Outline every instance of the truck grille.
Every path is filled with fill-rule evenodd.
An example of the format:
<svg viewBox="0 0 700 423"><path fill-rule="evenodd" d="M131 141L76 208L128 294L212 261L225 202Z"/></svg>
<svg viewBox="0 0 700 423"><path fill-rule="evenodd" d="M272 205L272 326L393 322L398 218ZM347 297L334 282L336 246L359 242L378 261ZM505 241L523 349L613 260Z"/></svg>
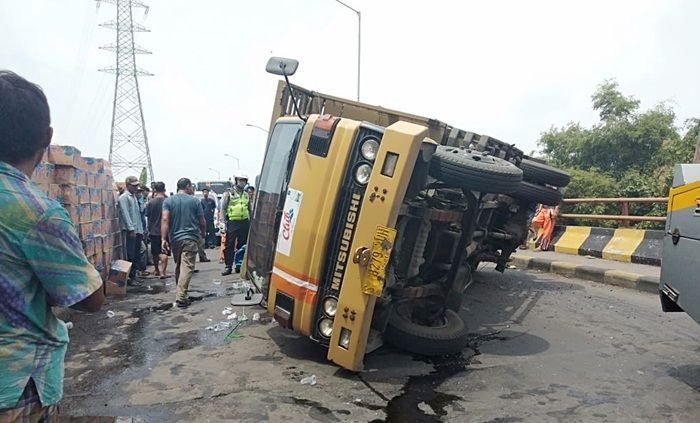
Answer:
<svg viewBox="0 0 700 423"><path fill-rule="evenodd" d="M322 301L329 296L337 298L339 297L346 266L351 262L353 253L350 249L354 238L354 229L360 214L362 201L367 187L356 182L354 178L354 171L359 164L364 163L373 164L362 157L360 151L360 141L371 135L381 140L383 133L383 128L366 123L362 123L354 140L348 159L346 163L338 199L334 212L335 220L331 225L327 247L324 267L316 301L312 339L324 344L329 342L319 334L316 323L324 316L322 308Z"/></svg>

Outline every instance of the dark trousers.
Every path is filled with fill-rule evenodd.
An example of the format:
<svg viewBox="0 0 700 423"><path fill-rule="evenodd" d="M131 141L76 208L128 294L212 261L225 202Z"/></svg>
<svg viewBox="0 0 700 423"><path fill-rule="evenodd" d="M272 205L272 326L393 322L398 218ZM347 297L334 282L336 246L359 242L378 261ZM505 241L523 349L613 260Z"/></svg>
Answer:
<svg viewBox="0 0 700 423"><path fill-rule="evenodd" d="M207 219L206 224L206 229L205 246L209 248L213 248L216 244L216 231L213 219Z"/></svg>
<svg viewBox="0 0 700 423"><path fill-rule="evenodd" d="M142 234L137 233L135 237L130 237L127 231L123 231L125 232L125 252L126 260L132 263L129 278L133 279L135 277L137 269L140 265L140 249L142 241Z"/></svg>
<svg viewBox="0 0 700 423"><path fill-rule="evenodd" d="M233 267L233 265L236 248L239 248L246 244L249 230L249 220L241 220L239 221L228 221L227 226L225 252L225 264L227 268Z"/></svg>

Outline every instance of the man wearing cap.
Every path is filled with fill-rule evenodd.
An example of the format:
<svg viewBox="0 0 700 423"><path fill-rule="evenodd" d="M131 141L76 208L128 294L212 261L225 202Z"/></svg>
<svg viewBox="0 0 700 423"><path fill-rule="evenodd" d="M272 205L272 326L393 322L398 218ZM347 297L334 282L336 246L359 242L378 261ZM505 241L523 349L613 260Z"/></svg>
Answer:
<svg viewBox="0 0 700 423"><path fill-rule="evenodd" d="M239 171L234 177L235 184L230 193L225 194L222 200L222 216L226 224L225 269L222 273L223 277L232 273L236 250L246 244L249 228L249 218L251 213L249 196L246 190L248 183L248 177L246 173ZM236 271L241 270L237 266Z"/></svg>
<svg viewBox="0 0 700 423"><path fill-rule="evenodd" d="M140 247L144 230L139 205L136 196L139 186L139 180L134 176L128 176L125 180L125 192L119 196L118 204L120 215L119 219L123 242L125 249L126 260L132 263L131 270L129 276L131 282L133 283L138 265L139 259Z"/></svg>

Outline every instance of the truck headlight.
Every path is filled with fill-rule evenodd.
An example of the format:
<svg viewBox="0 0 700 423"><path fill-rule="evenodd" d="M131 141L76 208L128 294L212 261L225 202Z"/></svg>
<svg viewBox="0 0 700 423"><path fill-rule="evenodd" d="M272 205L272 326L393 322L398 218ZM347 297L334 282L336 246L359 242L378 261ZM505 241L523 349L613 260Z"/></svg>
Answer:
<svg viewBox="0 0 700 423"><path fill-rule="evenodd" d="M368 183L371 174L371 170L372 170L370 165L365 163L358 166L355 172L355 179L359 184L364 185Z"/></svg>
<svg viewBox="0 0 700 423"><path fill-rule="evenodd" d="M327 297L323 302L323 311L330 317L334 317L336 313L337 310L338 300L332 297Z"/></svg>
<svg viewBox="0 0 700 423"><path fill-rule="evenodd" d="M339 346L347 350L349 347L351 336L351 330L344 327L341 330L339 338Z"/></svg>
<svg viewBox="0 0 700 423"><path fill-rule="evenodd" d="M333 320L332 320L328 318L324 318L319 321L318 326L319 331L321 335L329 339L331 335L333 330Z"/></svg>
<svg viewBox="0 0 700 423"><path fill-rule="evenodd" d="M375 160L379 148L379 144L378 140L372 137L369 137L362 143L361 148L361 153L364 158L371 161Z"/></svg>

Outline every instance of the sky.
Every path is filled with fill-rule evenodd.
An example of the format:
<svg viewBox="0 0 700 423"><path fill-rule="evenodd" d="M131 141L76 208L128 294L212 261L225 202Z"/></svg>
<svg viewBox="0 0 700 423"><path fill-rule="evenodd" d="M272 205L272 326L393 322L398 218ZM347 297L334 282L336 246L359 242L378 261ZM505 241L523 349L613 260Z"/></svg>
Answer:
<svg viewBox="0 0 700 423"><path fill-rule="evenodd" d="M698 53L700 2L679 0L653 1L443 1L347 0L348 4L362 12L361 101L445 121L451 125L514 143L527 153L536 150L540 132L574 121L588 126L598 121L589 98L599 83L615 77L624 93L634 95L648 109L663 101L675 108L679 127L686 118L700 116L700 57ZM179 177L186 176L194 181L229 178L237 169L237 161L223 154L235 155L251 178L258 174L263 162L267 133L246 124L268 127L278 78L263 71L270 55L295 58L301 63L293 82L306 88L345 98L355 99L357 73L357 15L333 0L142 0L151 7L147 15L135 8L134 19L152 32L136 34L136 42L154 54L137 56L138 65L154 74L139 81L155 178L165 182L170 191ZM98 9L94 0L0 0L0 68L10 69L43 87L50 101L56 144L76 146L87 156L108 158L114 76L97 70L114 64L114 54L97 48L114 42L115 32L97 25L116 18L115 6L104 1Z"/></svg>

